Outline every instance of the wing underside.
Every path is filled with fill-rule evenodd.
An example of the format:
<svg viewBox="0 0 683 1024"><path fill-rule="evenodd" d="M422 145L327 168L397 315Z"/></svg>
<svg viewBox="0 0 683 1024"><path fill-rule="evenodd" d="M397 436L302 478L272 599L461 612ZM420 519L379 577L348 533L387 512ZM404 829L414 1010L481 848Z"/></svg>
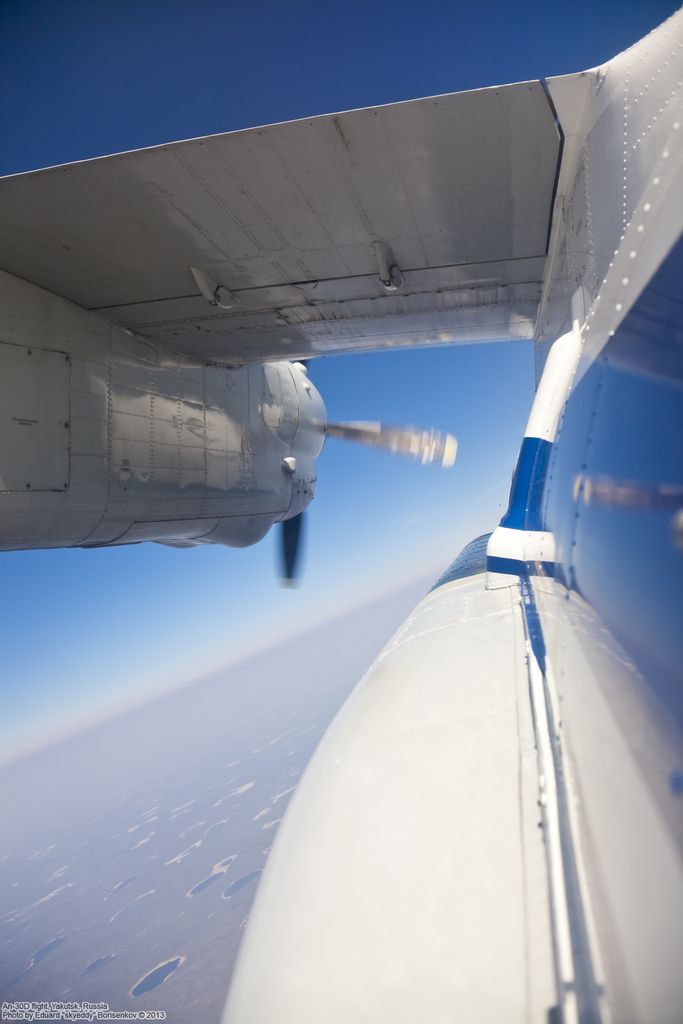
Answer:
<svg viewBox="0 0 683 1024"><path fill-rule="evenodd" d="M555 117L540 81L423 99L208 137L8 177L0 181L0 265L9 272L67 298L182 354L232 363L311 356L397 346L531 337L540 295L560 146ZM211 306L190 268L195 266L229 301ZM389 289L382 283L382 260L398 268L398 288Z"/></svg>

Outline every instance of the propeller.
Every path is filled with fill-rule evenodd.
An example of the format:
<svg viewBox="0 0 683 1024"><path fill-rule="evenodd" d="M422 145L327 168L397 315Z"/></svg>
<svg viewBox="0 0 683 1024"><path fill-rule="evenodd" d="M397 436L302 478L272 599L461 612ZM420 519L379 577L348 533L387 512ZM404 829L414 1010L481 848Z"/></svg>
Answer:
<svg viewBox="0 0 683 1024"><path fill-rule="evenodd" d="M382 449L415 459L424 465L439 463L444 469L453 466L457 452L457 440L450 434L432 429L422 429L414 427L396 427L377 422L351 422L338 424L330 423L326 425L326 435Z"/></svg>
<svg viewBox="0 0 683 1024"><path fill-rule="evenodd" d="M436 463L443 468L449 468L453 466L457 452L457 441L451 434L432 429L422 429L414 427L398 427L376 422L349 422L345 423L327 423L324 428L326 435L382 449L417 460L424 465ZM282 583L286 586L295 586L298 578L298 566L302 544L304 512L282 522L280 555Z"/></svg>
<svg viewBox="0 0 683 1024"><path fill-rule="evenodd" d="M281 537L281 579L284 586L294 586L298 577L298 565L303 534L303 528L304 512L282 522Z"/></svg>

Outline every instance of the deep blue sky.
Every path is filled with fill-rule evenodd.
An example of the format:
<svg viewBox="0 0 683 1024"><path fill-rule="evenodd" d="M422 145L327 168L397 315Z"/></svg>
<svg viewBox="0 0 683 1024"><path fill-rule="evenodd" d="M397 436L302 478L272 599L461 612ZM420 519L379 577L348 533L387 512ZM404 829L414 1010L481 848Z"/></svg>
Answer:
<svg viewBox="0 0 683 1024"><path fill-rule="evenodd" d="M351 0L336 4L309 0L233 2L223 0L0 0L0 110L3 124L0 168L5 173L184 138L326 112L569 72L597 65L634 42L676 9L663 0L592 0L462 3L452 0Z"/></svg>
<svg viewBox="0 0 683 1024"><path fill-rule="evenodd" d="M319 463L318 497L310 509L306 580L299 592L282 592L274 582L273 537L244 552L211 547L185 552L149 545L113 550L2 554L2 717L0 740L10 745L147 688L188 680L229 660L236 652L358 600L401 578L445 564L472 535L492 527L500 514L532 393L532 359L529 345L494 345L323 359L310 368L333 419L358 418L441 426L455 433L461 444L457 467L448 474L330 441ZM597 65L637 40L676 8L669 2L560 2L550 3L362 2L221 3L216 0L91 0L87 2L0 0L0 174L318 113L569 72Z"/></svg>

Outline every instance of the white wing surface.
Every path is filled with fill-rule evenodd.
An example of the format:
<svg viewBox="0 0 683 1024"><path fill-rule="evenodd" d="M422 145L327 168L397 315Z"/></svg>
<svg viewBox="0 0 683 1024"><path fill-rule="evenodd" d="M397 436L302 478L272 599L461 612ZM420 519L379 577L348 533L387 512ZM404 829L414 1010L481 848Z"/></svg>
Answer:
<svg viewBox="0 0 683 1024"><path fill-rule="evenodd" d="M411 101L208 137L7 177L0 181L0 267L115 321L182 354L236 363L412 345L531 337L540 296L561 146L554 111L540 81Z"/></svg>

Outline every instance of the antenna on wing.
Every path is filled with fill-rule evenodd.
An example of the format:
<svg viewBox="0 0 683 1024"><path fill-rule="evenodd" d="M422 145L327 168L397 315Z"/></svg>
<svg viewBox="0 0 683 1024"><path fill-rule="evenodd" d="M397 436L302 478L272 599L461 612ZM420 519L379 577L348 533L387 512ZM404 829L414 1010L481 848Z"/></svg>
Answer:
<svg viewBox="0 0 683 1024"><path fill-rule="evenodd" d="M210 305L219 307L223 309L230 309L239 304L240 300L230 291L210 278L206 272L194 266L190 266L190 271L195 282L201 293Z"/></svg>
<svg viewBox="0 0 683 1024"><path fill-rule="evenodd" d="M379 278L382 285L386 292L395 292L403 285L403 278L390 247L383 241L376 240L372 243L370 248L374 255L377 265Z"/></svg>

